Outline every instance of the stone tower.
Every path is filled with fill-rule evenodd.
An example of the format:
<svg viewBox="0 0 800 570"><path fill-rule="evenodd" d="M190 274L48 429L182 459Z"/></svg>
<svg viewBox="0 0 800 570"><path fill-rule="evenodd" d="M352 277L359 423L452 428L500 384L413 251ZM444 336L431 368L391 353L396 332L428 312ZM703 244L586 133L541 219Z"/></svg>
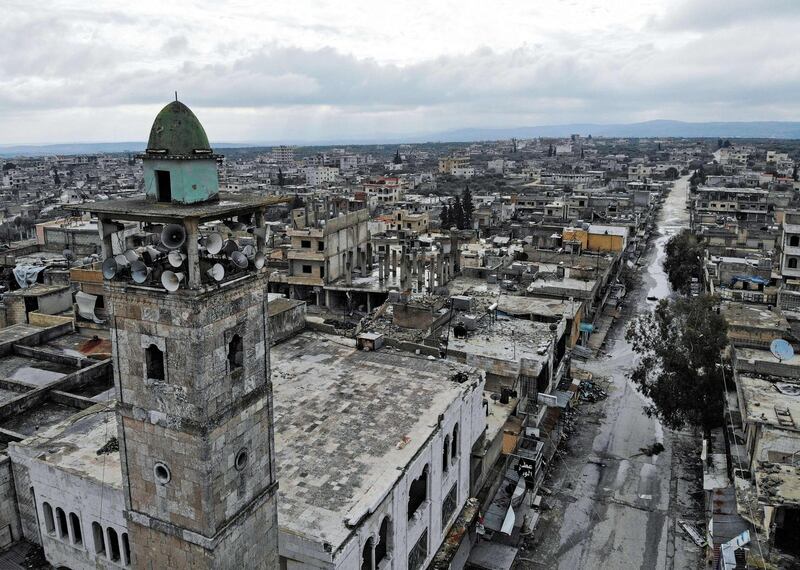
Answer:
<svg viewBox="0 0 800 570"><path fill-rule="evenodd" d="M132 556L134 568L278 568L276 483L269 353L266 274L254 254L264 251L263 212L273 198L229 196L219 201L216 160L200 122L186 106L174 100L157 115L143 159L146 193L144 200L118 200L94 204L90 209L98 216L108 270L104 272L119 410L118 427ZM221 251L209 244L209 235L247 224L251 233L225 234L234 244ZM131 222L138 223L140 243L120 232L130 233ZM127 256L112 255L123 241Z"/></svg>

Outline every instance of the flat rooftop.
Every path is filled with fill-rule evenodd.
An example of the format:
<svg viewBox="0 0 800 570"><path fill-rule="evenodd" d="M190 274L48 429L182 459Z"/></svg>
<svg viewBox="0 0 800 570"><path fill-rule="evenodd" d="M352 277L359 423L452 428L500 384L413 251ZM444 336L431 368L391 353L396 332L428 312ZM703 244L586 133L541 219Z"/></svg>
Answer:
<svg viewBox="0 0 800 570"><path fill-rule="evenodd" d="M307 331L273 347L271 353L277 469L280 482L279 525L290 532L317 542L328 542L336 552L352 533L345 521L359 518L389 493L409 463L437 430L439 416L466 393L481 388L479 373L474 369L448 361L430 359L386 348L369 352L357 351L353 340ZM451 379L458 373L467 373L470 381L459 383Z"/></svg>
<svg viewBox="0 0 800 570"><path fill-rule="evenodd" d="M745 327L763 329L779 329L789 333L791 329L788 322L779 310L772 311L763 305L755 305L737 302L722 303L721 310L729 325L737 327Z"/></svg>
<svg viewBox="0 0 800 570"><path fill-rule="evenodd" d="M120 220L142 220L165 221L187 218L196 218L201 221L208 220L215 220L251 211L256 208L266 207L276 202L274 197L268 197L250 194L240 195L221 193L219 200L213 200L192 204L185 204L165 203L147 199L125 199L81 204L71 208L75 210L96 213L102 217Z"/></svg>
<svg viewBox="0 0 800 570"><path fill-rule="evenodd" d="M115 413L116 400L112 400L107 403L97 404L77 413L72 409L69 417L25 440L15 444L19 450L53 467L81 477L92 479L95 483L108 485L117 489L122 489L122 473L119 450L98 455L97 451L101 448L113 437L117 437L117 427Z"/></svg>
<svg viewBox="0 0 800 570"><path fill-rule="evenodd" d="M66 364L37 359L25 356L9 355L0 358L0 378L8 379L39 387L45 386L62 378L80 369Z"/></svg>
<svg viewBox="0 0 800 570"><path fill-rule="evenodd" d="M455 338L451 331L448 349L466 353L468 360L473 357L519 363L522 358L538 361L545 361L548 357L546 352L539 354L538 350L540 346L546 347L551 344L554 336L549 323L538 322L519 319L492 320L485 316L481 321L477 330L469 331L467 338Z"/></svg>
<svg viewBox="0 0 800 570"><path fill-rule="evenodd" d="M498 310L499 310L511 315L535 315L539 317L558 319L562 317L573 318L581 308L581 301L575 301L570 302L568 299L562 299L530 296L508 295L501 295L498 299Z"/></svg>
<svg viewBox="0 0 800 570"><path fill-rule="evenodd" d="M779 429L800 430L800 395L791 395L780 391L775 383L762 379L739 375L738 382L743 396L744 404L743 416L748 421L765 424ZM792 419L787 424L785 417L778 414L778 410L788 410Z"/></svg>

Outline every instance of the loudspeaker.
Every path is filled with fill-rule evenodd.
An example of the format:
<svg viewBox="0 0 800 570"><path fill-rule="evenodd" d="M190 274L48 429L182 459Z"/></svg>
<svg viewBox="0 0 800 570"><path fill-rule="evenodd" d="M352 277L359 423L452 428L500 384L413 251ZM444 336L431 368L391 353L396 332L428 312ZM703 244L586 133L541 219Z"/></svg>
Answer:
<svg viewBox="0 0 800 570"><path fill-rule="evenodd" d="M216 255L222 250L223 244L223 239L221 234L215 232L202 236L200 239L200 245L203 246L210 255Z"/></svg>
<svg viewBox="0 0 800 570"><path fill-rule="evenodd" d="M247 268L249 262L246 256L242 252L238 251L234 251L230 257L231 261L238 267L242 269Z"/></svg>
<svg viewBox="0 0 800 570"><path fill-rule="evenodd" d="M104 278L109 280L114 278L121 269L118 265L116 260L114 257L110 257L103 261L102 268L102 273Z"/></svg>
<svg viewBox="0 0 800 570"><path fill-rule="evenodd" d="M219 263L215 263L207 272L207 275L217 282L221 281L224 277L225 273L225 270L223 265Z"/></svg>
<svg viewBox="0 0 800 570"><path fill-rule="evenodd" d="M220 252L229 257L233 253L239 250L238 243L233 240L229 239L225 241Z"/></svg>
<svg viewBox="0 0 800 570"><path fill-rule="evenodd" d="M246 230L247 226L245 224L231 220L223 220L223 224L227 227L233 232L242 231Z"/></svg>
<svg viewBox="0 0 800 570"><path fill-rule="evenodd" d="M176 291L179 287L185 276L184 273L177 273L167 270L162 273L161 277L161 281L163 286L167 291L172 292Z"/></svg>
<svg viewBox="0 0 800 570"><path fill-rule="evenodd" d="M146 264L151 266L159 259L163 256L163 253L156 248L151 246L146 246L141 254L142 261Z"/></svg>
<svg viewBox="0 0 800 570"><path fill-rule="evenodd" d="M140 284L145 282L150 274L151 270L147 265L141 261L137 260L137 261L132 262L130 267L131 271L131 275L134 282Z"/></svg>
<svg viewBox="0 0 800 570"><path fill-rule="evenodd" d="M187 256L183 253L178 251L171 251L168 255L168 262L172 267L176 268L180 267L183 263Z"/></svg>
<svg viewBox="0 0 800 570"><path fill-rule="evenodd" d="M270 231L268 226L264 226L259 228L257 227L250 227L247 231L252 234L261 238L266 241L269 235Z"/></svg>
<svg viewBox="0 0 800 570"><path fill-rule="evenodd" d="M186 232L183 226L175 224L167 224L161 234L161 242L169 249L173 250L182 246L186 239Z"/></svg>
<svg viewBox="0 0 800 570"><path fill-rule="evenodd" d="M260 252L257 252L254 257L253 262L256 269L260 269L263 268L266 262L266 259L264 254Z"/></svg>
<svg viewBox="0 0 800 570"><path fill-rule="evenodd" d="M129 263L133 263L135 261L139 260L139 256L136 251L135 251L131 249L128 249L123 252L124 257L126 258Z"/></svg>
<svg viewBox="0 0 800 570"><path fill-rule="evenodd" d="M248 259L248 260L252 260L254 257L256 253L255 249L252 245L248 244L243 247L241 251Z"/></svg>

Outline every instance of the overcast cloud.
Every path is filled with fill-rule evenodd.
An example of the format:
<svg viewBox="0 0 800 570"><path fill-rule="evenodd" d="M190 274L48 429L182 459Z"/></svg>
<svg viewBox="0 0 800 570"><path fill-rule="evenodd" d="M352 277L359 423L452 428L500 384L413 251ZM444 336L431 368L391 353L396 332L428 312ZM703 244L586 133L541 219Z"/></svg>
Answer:
<svg viewBox="0 0 800 570"><path fill-rule="evenodd" d="M145 140L154 115L177 92L202 120L213 142L227 142L367 138L435 132L466 127L509 127L576 122L630 122L653 119L704 120L797 120L800 66L793 43L800 20L800 1L794 0L577 0L566 2L435 0L391 2L357 0L273 2L233 0L105 2L4 0L0 29L0 144Z"/></svg>

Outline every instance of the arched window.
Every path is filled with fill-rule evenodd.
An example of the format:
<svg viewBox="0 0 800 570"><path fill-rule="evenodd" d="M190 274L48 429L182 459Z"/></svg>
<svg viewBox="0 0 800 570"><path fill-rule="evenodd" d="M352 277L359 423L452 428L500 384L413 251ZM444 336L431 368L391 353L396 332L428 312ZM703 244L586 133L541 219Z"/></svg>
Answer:
<svg viewBox="0 0 800 570"><path fill-rule="evenodd" d="M800 236L796 235L791 235L789 238L789 246L795 247L799 245L800 245Z"/></svg>
<svg viewBox="0 0 800 570"><path fill-rule="evenodd" d="M385 516L380 526L378 540L377 544L375 546L375 552L374 556L375 560L375 567L378 568L380 564L387 556L389 551L390 529L390 520L388 516Z"/></svg>
<svg viewBox="0 0 800 570"><path fill-rule="evenodd" d="M82 530L80 520L76 513L72 512L69 515L70 525L72 529L73 543L77 545L82 545Z"/></svg>
<svg viewBox="0 0 800 570"><path fill-rule="evenodd" d="M112 561L116 562L120 561L121 555L119 542L117 533L115 529L111 527L107 527L108 534L108 538L110 557Z"/></svg>
<svg viewBox="0 0 800 570"><path fill-rule="evenodd" d="M101 526L98 522L92 522L92 531L95 553L105 555L106 551L104 534L103 530Z"/></svg>
<svg viewBox="0 0 800 570"><path fill-rule="evenodd" d="M365 543L362 552L362 559L361 570L373 570L373 539L370 537Z"/></svg>
<svg viewBox="0 0 800 570"><path fill-rule="evenodd" d="M788 263L788 267L791 268L797 268L798 261L797 258L789 258Z"/></svg>
<svg viewBox="0 0 800 570"><path fill-rule="evenodd" d="M46 530L48 534L55 534L55 522L52 508L50 504L44 501L43 506L43 511L45 523Z"/></svg>
<svg viewBox="0 0 800 570"><path fill-rule="evenodd" d="M459 426L457 422L454 427L452 436L451 453L451 457L454 459L458 456L458 450Z"/></svg>
<svg viewBox="0 0 800 570"><path fill-rule="evenodd" d="M69 534L68 530L67 519L65 512L59 506L56 510L56 519L58 527L59 537L63 539L67 539Z"/></svg>
<svg viewBox="0 0 800 570"><path fill-rule="evenodd" d="M412 482L409 489L408 510L408 519L410 520L427 498L428 482L428 476L429 468L426 464L419 477Z"/></svg>
<svg viewBox="0 0 800 570"><path fill-rule="evenodd" d="M147 378L159 380L165 380L164 367L164 359L162 351L155 345L151 344L145 349L145 357Z"/></svg>
<svg viewBox="0 0 800 570"><path fill-rule="evenodd" d="M127 566L131 565L131 559L130 546L128 537L128 533L122 533L122 545L123 563Z"/></svg>
<svg viewBox="0 0 800 570"><path fill-rule="evenodd" d="M444 473L448 472L449 466L450 444L450 435L445 436L442 449L442 468Z"/></svg>
<svg viewBox="0 0 800 570"><path fill-rule="evenodd" d="M229 343L228 348L228 360L230 369L233 370L242 367L244 356L244 349L242 337L238 334L234 334Z"/></svg>

